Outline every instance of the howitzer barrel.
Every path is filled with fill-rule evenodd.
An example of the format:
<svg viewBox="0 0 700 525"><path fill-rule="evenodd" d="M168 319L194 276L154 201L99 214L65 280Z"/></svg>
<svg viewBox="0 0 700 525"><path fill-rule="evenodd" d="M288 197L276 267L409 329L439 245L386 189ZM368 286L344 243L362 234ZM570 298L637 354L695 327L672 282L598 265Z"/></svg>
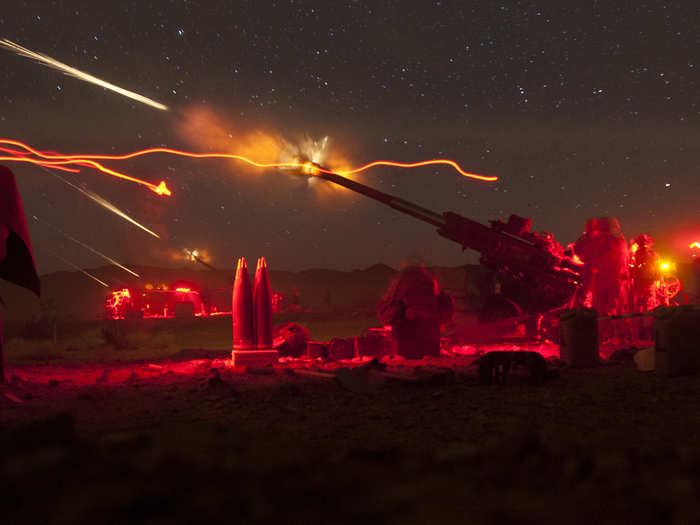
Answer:
<svg viewBox="0 0 700 525"><path fill-rule="evenodd" d="M459 244L465 249L469 248L481 253L481 263L495 270L509 274L515 278L526 282L525 286L531 288L541 294L548 294L556 297L552 304L559 305L572 295L581 282L581 267L569 257L562 257L554 254L544 245L536 235L523 236L512 233L503 229L485 225L452 212L447 212L440 214L413 203L374 189L334 173L325 170L320 172L316 176L371 198L399 211L436 226L438 234Z"/></svg>
<svg viewBox="0 0 700 525"><path fill-rule="evenodd" d="M376 200L395 209L438 227L440 228L446 226L446 221L443 215L422 207L409 201L404 200L374 189L334 173L324 173L319 173L318 177L329 181Z"/></svg>
<svg viewBox="0 0 700 525"><path fill-rule="evenodd" d="M194 261L202 265L211 270L216 271L217 271L217 269L197 256L193 255L192 257Z"/></svg>

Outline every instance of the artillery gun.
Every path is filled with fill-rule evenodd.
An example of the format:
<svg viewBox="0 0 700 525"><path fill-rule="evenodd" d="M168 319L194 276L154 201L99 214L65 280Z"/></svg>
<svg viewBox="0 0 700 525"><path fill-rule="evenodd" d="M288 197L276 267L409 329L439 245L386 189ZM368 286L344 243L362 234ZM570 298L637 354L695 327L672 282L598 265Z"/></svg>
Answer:
<svg viewBox="0 0 700 525"><path fill-rule="evenodd" d="M485 321L496 321L510 318L522 323L532 319L536 324L529 323L536 331L543 316L569 306L582 283L582 265L572 257L553 249L551 240L529 231L529 220L513 214L507 223L492 220L488 226L453 212L438 213L408 201L377 190L320 167L312 164L304 173L344 187L436 227L438 234L461 245L463 249L471 249L481 253L480 264L490 270L493 277L493 294L485 299L479 317Z"/></svg>

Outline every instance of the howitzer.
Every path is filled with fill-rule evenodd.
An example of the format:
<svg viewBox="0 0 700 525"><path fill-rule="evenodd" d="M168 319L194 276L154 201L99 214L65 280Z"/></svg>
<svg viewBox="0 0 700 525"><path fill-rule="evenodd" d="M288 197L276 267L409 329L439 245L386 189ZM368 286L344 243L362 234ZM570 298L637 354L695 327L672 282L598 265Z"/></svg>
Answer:
<svg viewBox="0 0 700 525"><path fill-rule="evenodd" d="M491 225L487 226L453 212L437 213L406 200L382 192L327 170L307 171L308 173L378 201L394 209L437 227L438 234L461 245L465 249L469 248L481 253L480 264L494 271L500 288L500 297L514 306L508 314L540 314L569 304L581 283L581 265L572 258L549 249L544 238L528 231L519 234L507 231L507 225L499 221L491 221ZM495 312L487 312L487 316L496 317L508 316ZM491 304L504 303L497 300Z"/></svg>

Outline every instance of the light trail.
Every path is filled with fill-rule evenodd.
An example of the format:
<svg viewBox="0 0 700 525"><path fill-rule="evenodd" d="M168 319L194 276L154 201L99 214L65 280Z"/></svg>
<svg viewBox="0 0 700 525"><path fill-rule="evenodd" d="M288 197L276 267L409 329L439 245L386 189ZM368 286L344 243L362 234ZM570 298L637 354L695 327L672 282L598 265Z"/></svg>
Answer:
<svg viewBox="0 0 700 525"><path fill-rule="evenodd" d="M34 220L41 222L49 227L49 228L86 249L114 265L135 276L140 279L139 274L128 268L112 258L93 248L79 240L71 236L45 220L41 219L41 220L35 215L33 215Z"/></svg>
<svg viewBox="0 0 700 525"><path fill-rule="evenodd" d="M130 91L86 73L41 53L36 52L28 49L7 39L0 39L0 46L21 56L35 60L45 66L80 80L97 85L131 99L163 111L168 111L169 107L137 93Z"/></svg>
<svg viewBox="0 0 700 525"><path fill-rule="evenodd" d="M700 242L694 242L688 247L691 249L700 249Z"/></svg>
<svg viewBox="0 0 700 525"><path fill-rule="evenodd" d="M72 267L105 287L109 288L109 285L92 274L83 269L71 262L59 255L49 251L50 254L62 261L66 264Z"/></svg>
<svg viewBox="0 0 700 525"><path fill-rule="evenodd" d="M41 153L39 159L26 156L0 156L0 161L11 162L22 162L52 168L60 167L67 164L76 165L80 165L92 167L104 173L142 185L159 195L171 196L171 192L166 185L164 180L157 185L108 168L99 163L92 160L82 158L62 160L43 160L41 159L62 158L59 156L51 156ZM0 139L0 143L7 143L7 141Z"/></svg>
<svg viewBox="0 0 700 525"><path fill-rule="evenodd" d="M241 155L222 153L195 153L163 147L145 149L121 155L54 155L39 151L21 142L8 139L0 139L0 144L7 144L22 148L39 158L30 160L45 165L88 164L106 173L146 185L156 193L170 195L169 191L162 181L162 192L160 187L104 167L96 161L101 160L127 160L142 156L160 153L198 159L207 159L212 158L238 160L259 168L294 168L303 170L309 166L309 161L296 160L287 162L261 163ZM405 163L383 160L374 161L358 168L336 172L314 164L315 169L321 173L345 175L357 174L376 166L391 166L403 168L412 168L431 165L448 165L465 177L490 182L498 180L496 176L485 176L466 172L454 161L447 159L432 159L413 163ZM22 158L0 157L0 160L30 161L24 155Z"/></svg>
<svg viewBox="0 0 700 525"><path fill-rule="evenodd" d="M101 206L131 223L151 235L159 239L161 237L129 216L107 200L97 194L83 188L68 181L62 177L52 172L47 168L43 166L39 166L45 171L59 180L78 191Z"/></svg>
<svg viewBox="0 0 700 525"><path fill-rule="evenodd" d="M324 169L320 169L321 172L330 173L335 173L342 176L356 174L376 166L390 166L404 168L413 168L431 165L449 165L462 175L469 178L490 182L497 181L499 177L493 176L486 176L470 173L465 171L454 161L447 159L433 159L412 163L405 163L382 160L374 161L358 168L349 170L332 172Z"/></svg>
<svg viewBox="0 0 700 525"><path fill-rule="evenodd" d="M0 152L4 152L20 157L25 157L32 154L26 151L19 151L8 148L0 147ZM53 169L68 172L75 173L79 173L80 170L72 168L68 168L64 166L54 166ZM36 164L40 166L44 165L40 163Z"/></svg>

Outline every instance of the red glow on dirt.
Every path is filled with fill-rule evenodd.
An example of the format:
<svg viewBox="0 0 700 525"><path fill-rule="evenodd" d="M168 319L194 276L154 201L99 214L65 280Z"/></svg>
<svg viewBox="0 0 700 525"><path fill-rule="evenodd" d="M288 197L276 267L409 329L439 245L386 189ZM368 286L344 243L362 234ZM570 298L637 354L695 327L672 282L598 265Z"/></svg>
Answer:
<svg viewBox="0 0 700 525"><path fill-rule="evenodd" d="M196 153L162 147L145 149L121 155L66 155L43 152L21 142L9 139L0 139L0 143L20 148L25 151L2 148L9 156L0 156L0 161L23 162L43 166L48 168L67 169L66 165L74 165L90 167L107 174L146 186L157 194L170 196L171 192L163 180L157 185L108 168L98 161L114 161L127 160L142 156L160 153L198 159L207 159L212 158L237 160L259 168L296 168L308 175L317 175L321 173L336 173L308 161L274 162L258 162L248 157L242 155L223 153ZM357 168L336 172L341 175L350 175L359 173L376 166L388 166L404 168L412 168L431 165L448 165L465 177L485 181L496 181L498 177L479 175L467 172L460 167L456 162L448 159L433 159L412 163L406 163L384 160L377 160Z"/></svg>
<svg viewBox="0 0 700 525"><path fill-rule="evenodd" d="M229 357L188 359L168 358L146 363L141 362L85 363L80 365L55 363L50 366L32 364L12 367L12 373L24 381L47 384L51 380L58 382L57 388L73 388L82 386L99 385L114 387L129 387L151 384L173 384L196 380L200 383L211 378L211 369L216 369L223 379L244 388L258 380L284 382L294 377L296 371L316 372L314 376L308 374L302 375L304 379L328 380L339 367L352 368L367 364L373 357L362 357L321 364L318 359L294 358L282 358L271 368L272 374L243 376L247 371L247 367L234 365ZM449 368L465 371L474 371L473 363L484 353L492 351L513 351L524 350L537 352L546 359L559 356L558 346L554 344L522 345L501 344L497 345L480 345L476 354L476 348L460 348L467 353L451 356L442 356L428 360L405 360L399 356L387 356L380 359L387 366L386 371L401 377L414 377L413 368L427 369L431 367ZM600 355L607 356L603 348Z"/></svg>

